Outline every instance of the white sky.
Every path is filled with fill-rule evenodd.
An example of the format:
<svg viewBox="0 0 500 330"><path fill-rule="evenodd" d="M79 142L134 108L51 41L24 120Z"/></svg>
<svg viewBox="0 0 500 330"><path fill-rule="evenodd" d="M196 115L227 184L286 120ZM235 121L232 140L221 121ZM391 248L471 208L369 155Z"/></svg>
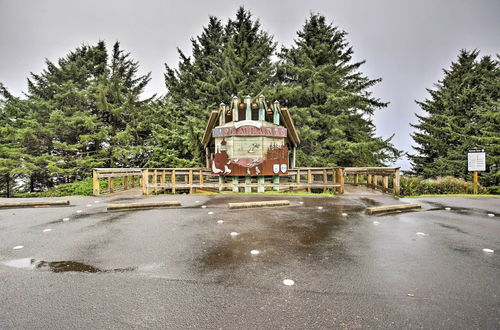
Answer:
<svg viewBox="0 0 500 330"><path fill-rule="evenodd" d="M0 0L0 81L16 96L26 90L26 79L30 72L38 73L45 68L44 58L54 61L83 43L95 44L99 40L105 40L110 48L115 41L120 41L123 49L132 53L132 57L140 62L142 73L152 72L152 80L146 91L146 95L166 93L163 78L165 62L174 67L178 63L177 46L189 54L191 37L198 35L207 23L209 15L215 15L224 21L233 16L240 5L244 5L261 22L263 29L274 35L275 42L289 46L311 12L320 13L349 34L348 39L354 50L356 60L368 60L360 70L371 78L381 77L383 81L372 89L375 96L390 102L389 107L379 111L374 117L378 135L385 137L395 134L393 141L398 148L411 152L410 122L416 123L415 113L422 113L414 101L427 98L426 90L442 77L442 68L447 68L461 49L479 49L482 55L494 55L500 52L500 0L494 0L424 0L414 1L394 0L362 1L358 0L292 1L236 1L228 0L196 1L192 0L172 1L87 0L83 1L57 0ZM406 169L410 166L405 159L397 163Z"/></svg>

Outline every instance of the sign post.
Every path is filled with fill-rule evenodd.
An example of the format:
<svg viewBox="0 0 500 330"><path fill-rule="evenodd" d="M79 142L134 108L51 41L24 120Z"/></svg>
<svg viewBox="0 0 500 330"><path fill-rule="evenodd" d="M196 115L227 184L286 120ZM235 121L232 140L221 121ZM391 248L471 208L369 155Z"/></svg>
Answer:
<svg viewBox="0 0 500 330"><path fill-rule="evenodd" d="M474 194L478 194L478 171L486 171L486 154L484 149L469 149L468 152L468 172L473 171L473 184Z"/></svg>

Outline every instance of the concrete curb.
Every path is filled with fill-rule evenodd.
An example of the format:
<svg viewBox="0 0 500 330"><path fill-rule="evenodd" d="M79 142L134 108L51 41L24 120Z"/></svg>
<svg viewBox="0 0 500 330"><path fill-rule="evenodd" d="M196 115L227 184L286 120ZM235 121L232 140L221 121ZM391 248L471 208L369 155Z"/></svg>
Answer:
<svg viewBox="0 0 500 330"><path fill-rule="evenodd" d="M279 200L275 201L269 201L253 202L233 203L228 203L228 207L229 209L248 208L260 207L281 206L285 206L290 204L291 203L287 200Z"/></svg>
<svg viewBox="0 0 500 330"><path fill-rule="evenodd" d="M370 215L373 214L388 212L405 211L406 211L414 210L422 208L420 204L411 203L413 204L406 204L388 205L384 206L372 207L366 209L366 213Z"/></svg>
<svg viewBox="0 0 500 330"><path fill-rule="evenodd" d="M0 205L0 209L5 208L19 208L28 207L49 206L57 206L68 205L70 204L69 200L61 200L57 201L31 201L9 202L1 202Z"/></svg>
<svg viewBox="0 0 500 330"><path fill-rule="evenodd" d="M133 203L110 204L107 205L107 210L119 210L138 209L142 209L153 208L162 207L181 206L181 203L178 201L165 201L161 202L155 202Z"/></svg>

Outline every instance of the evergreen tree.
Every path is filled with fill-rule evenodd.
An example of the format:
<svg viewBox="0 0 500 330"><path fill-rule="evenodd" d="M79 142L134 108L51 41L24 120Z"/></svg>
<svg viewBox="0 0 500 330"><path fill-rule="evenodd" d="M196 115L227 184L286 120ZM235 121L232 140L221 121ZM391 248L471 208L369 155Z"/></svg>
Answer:
<svg viewBox="0 0 500 330"><path fill-rule="evenodd" d="M331 24L327 24L323 16L314 14L307 19L301 31L297 32L298 37L291 48L283 48L279 56L278 77L281 83L275 89L274 96L283 100L292 106L291 110L302 141L297 153L298 166L377 166L397 159L401 153L390 142L391 138L385 140L374 136L375 129L370 117L375 111L388 105L372 96L368 89L382 79L369 79L358 70L364 62L352 62L353 51L346 39L346 33Z"/></svg>
<svg viewBox="0 0 500 330"><path fill-rule="evenodd" d="M12 98L6 101L5 109L16 109L19 123L14 135L27 155L23 160L30 170L24 172L29 191L38 191L57 184L71 182L88 177L93 167L138 167L147 163L149 147L145 144L151 142L152 118L145 115L148 111L153 98L141 100L140 95L150 79L150 75L138 75L139 64L132 60L129 54L120 49L119 42L115 43L110 57L104 42L100 41L95 46L85 45L79 47L54 63L46 60L47 68L39 74L32 74L28 82L28 91L24 100Z"/></svg>
<svg viewBox="0 0 500 330"><path fill-rule="evenodd" d="M186 151L179 154L179 157L190 160L196 164L202 164L201 157L202 151L201 140L206 121L211 110L217 108L220 102L228 102L233 95L259 95L274 82L273 66L271 59L276 47L272 37L262 30L258 20L253 20L251 13L240 6L234 20L229 20L224 27L218 18L210 17L208 26L203 29L201 35L191 40L192 44L192 57L187 56L179 50L180 61L176 70L166 65L165 81L167 89L168 110L173 112L171 125L175 127L173 134L188 137L188 142L181 138L176 139L187 143L189 149L185 150L185 145L177 145L178 149Z"/></svg>
<svg viewBox="0 0 500 330"><path fill-rule="evenodd" d="M421 102L417 102L426 115L422 116L418 115L419 123L411 125L418 130L412 136L417 145L413 147L418 153L410 156L413 164L414 173L425 177L452 176L464 178L468 178L467 165L467 149L482 148L487 150L487 172L480 176L481 184L486 185L500 185L500 173L498 169L500 161L500 105L499 101L500 89L500 70L499 61L487 56L478 59L479 51L473 51L461 50L456 61L452 63L450 69L444 70L444 77L435 86L435 90L429 89L430 98Z"/></svg>

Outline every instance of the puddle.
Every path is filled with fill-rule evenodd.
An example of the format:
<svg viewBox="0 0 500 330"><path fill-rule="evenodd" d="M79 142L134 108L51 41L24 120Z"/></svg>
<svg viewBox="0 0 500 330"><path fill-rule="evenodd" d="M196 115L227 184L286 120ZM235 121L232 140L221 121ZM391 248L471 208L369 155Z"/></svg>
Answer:
<svg viewBox="0 0 500 330"><path fill-rule="evenodd" d="M238 215L240 219L249 219L241 222L232 222L230 226L237 226L239 233L233 232L229 238L226 232L217 241L209 243L206 249L199 257L196 264L204 271L219 269L240 267L248 265L267 263L279 263L285 260L294 258L321 259L324 253L333 254L344 260L349 258L336 232L349 229L348 225L358 220L357 214L364 210L364 206L339 204L329 203L323 199L309 200L304 203L316 208L318 203L326 206L323 212L312 212L304 208L271 210L257 209L240 211ZM253 250L265 251L265 253L260 253L259 258L251 258L256 255ZM344 211L348 211L349 217L341 216Z"/></svg>
<svg viewBox="0 0 500 330"><path fill-rule="evenodd" d="M136 269L135 267L122 268L112 269L102 269L76 261L54 261L50 262L42 260L38 261L32 258L24 258L20 259L16 259L4 262L1 263L6 266L16 268L26 269L41 270L47 270L55 273L70 272L96 273L111 272L117 272L132 271Z"/></svg>
<svg viewBox="0 0 500 330"><path fill-rule="evenodd" d="M382 205L382 203L370 198L363 197L359 199L367 206L371 206L370 207L374 206L378 206Z"/></svg>

